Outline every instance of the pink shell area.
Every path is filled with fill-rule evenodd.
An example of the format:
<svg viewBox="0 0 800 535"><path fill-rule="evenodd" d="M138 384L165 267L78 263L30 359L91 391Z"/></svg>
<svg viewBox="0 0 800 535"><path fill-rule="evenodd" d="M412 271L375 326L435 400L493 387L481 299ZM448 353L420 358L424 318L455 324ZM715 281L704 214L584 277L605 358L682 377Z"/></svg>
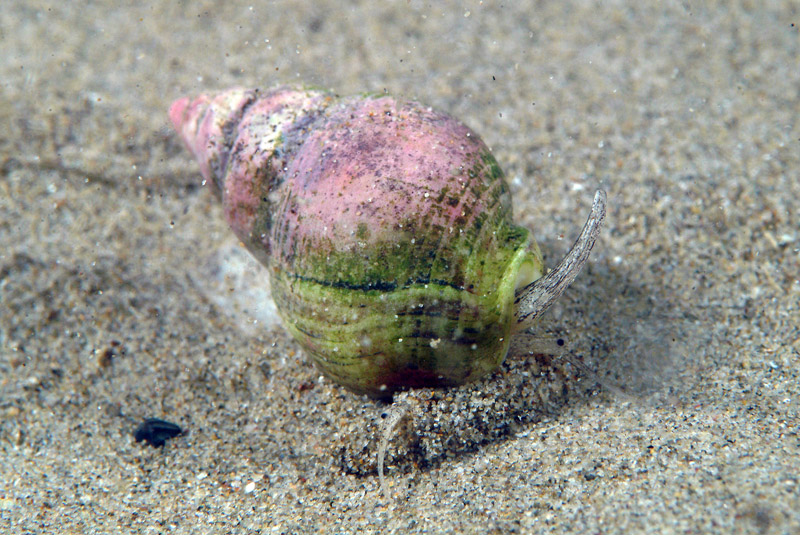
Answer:
<svg viewBox="0 0 800 535"><path fill-rule="evenodd" d="M200 166L201 174L207 182L213 179L214 165L227 157L227 151L223 145L223 126L235 118L246 104L254 98L254 91L241 88L233 88L215 96L201 95L192 100L187 97L176 100L169 109L169 116L171 121L187 147L195 156Z"/></svg>
<svg viewBox="0 0 800 535"><path fill-rule="evenodd" d="M268 199L283 181L286 154L290 148L286 138L291 136L291 132L314 111L324 108L331 97L319 91L305 91L286 88L281 88L262 94L250 104L242 115L231 140L230 162L222 186L224 190L223 203L226 218L232 229L252 250L256 248L269 251L269 242L266 214L257 214L271 206Z"/></svg>
<svg viewBox="0 0 800 535"><path fill-rule="evenodd" d="M177 100L170 109L171 120L198 161L204 178L214 183L222 199L225 217L234 232L263 263L279 262L289 273L323 279L349 276L348 285L365 277L402 281L438 275L460 283L467 272L459 259L475 246L488 248L489 240L478 236L488 219L510 223L511 205L502 174L486 146L474 132L452 117L415 102L397 101L390 97L363 96L340 99L326 92L282 87L265 92L235 88L219 95Z"/></svg>
<svg viewBox="0 0 800 535"><path fill-rule="evenodd" d="M266 92L234 88L213 96L201 95L192 100L186 97L176 100L170 108L169 115L174 127L198 162L203 178L216 188L222 199L225 217L235 234L262 260L270 247L263 216L259 222L258 211L270 203L264 201L283 179L283 161L275 157L278 152L285 152L285 146L278 151L277 147L284 144L285 132L290 130L313 110L324 108L332 98L329 94L319 91L279 87Z"/></svg>
<svg viewBox="0 0 800 535"><path fill-rule="evenodd" d="M476 134L454 118L413 102L399 102L389 97L375 98L351 98L331 110L324 122L317 122L285 172L288 179L285 205L280 211L284 218L274 236L287 255L310 245L323 246L320 237L337 249L369 247L370 242L390 242L402 235L424 237L429 231L454 232L471 224L475 217L485 209L487 187L502 187L499 179L490 184L484 172L474 173L474 166L484 167L483 157L490 151ZM369 231L357 239L354 235L366 227Z"/></svg>

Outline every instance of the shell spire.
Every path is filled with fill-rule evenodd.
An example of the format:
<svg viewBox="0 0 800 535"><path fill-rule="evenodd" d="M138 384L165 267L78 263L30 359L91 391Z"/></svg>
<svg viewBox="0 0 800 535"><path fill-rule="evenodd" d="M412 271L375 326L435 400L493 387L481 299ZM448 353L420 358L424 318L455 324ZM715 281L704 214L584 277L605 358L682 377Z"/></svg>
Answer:
<svg viewBox="0 0 800 535"><path fill-rule="evenodd" d="M331 96L321 91L300 91L290 88L279 88L263 94L257 89L232 88L215 96L201 95L192 100L185 97L174 102L168 111L171 121L187 147L196 157L204 180L213 185L216 194L222 199L225 217L234 232L260 261L266 264L270 246L269 235L263 230L270 227L274 209L269 199L283 180L287 136L298 129L298 119L325 107Z"/></svg>
<svg viewBox="0 0 800 535"><path fill-rule="evenodd" d="M212 180L212 165L216 162L224 161L228 151L220 142L225 140L225 126L237 122L236 117L241 115L242 109L254 99L253 91L237 88L233 88L212 98L204 94L192 100L188 96L177 100L169 108L169 117L175 129L179 134L187 147L198 161L203 178L208 181Z"/></svg>

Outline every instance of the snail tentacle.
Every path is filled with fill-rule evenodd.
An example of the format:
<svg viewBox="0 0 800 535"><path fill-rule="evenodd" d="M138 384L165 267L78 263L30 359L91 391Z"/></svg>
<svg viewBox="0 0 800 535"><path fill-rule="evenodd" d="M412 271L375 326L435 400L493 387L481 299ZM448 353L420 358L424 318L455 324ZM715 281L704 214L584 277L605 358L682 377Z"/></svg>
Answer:
<svg viewBox="0 0 800 535"><path fill-rule="evenodd" d="M535 335L528 332L516 332L511 340L507 357L514 359L525 359L532 355L542 355L559 356L565 353L569 345L568 341L564 336L542 335Z"/></svg>
<svg viewBox="0 0 800 535"><path fill-rule="evenodd" d="M386 497L390 496L384 473L385 457L388 446L391 439L399 422L409 414L409 407L407 403L403 402L395 402L385 414L385 418L381 427L381 433L377 456L377 468L379 480L380 491Z"/></svg>
<svg viewBox="0 0 800 535"><path fill-rule="evenodd" d="M558 266L543 277L522 288L516 292L515 301L515 309L517 320L516 331L524 330L561 295L581 271L599 234L601 226L606 214L606 194L604 190L597 190L588 219L574 245Z"/></svg>
<svg viewBox="0 0 800 535"><path fill-rule="evenodd" d="M565 360L601 385L605 385L605 382L598 375L595 371L582 362L572 357L568 349L568 342L562 337L548 337L535 335L525 332L515 334L512 340L509 357L521 359L537 354L550 356L558 360Z"/></svg>

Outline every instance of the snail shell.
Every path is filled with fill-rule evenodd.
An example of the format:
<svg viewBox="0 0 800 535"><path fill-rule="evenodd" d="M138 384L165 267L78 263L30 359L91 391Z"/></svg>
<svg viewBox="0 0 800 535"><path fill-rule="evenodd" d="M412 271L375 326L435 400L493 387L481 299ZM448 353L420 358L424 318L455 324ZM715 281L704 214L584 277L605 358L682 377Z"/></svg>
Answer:
<svg viewBox="0 0 800 535"><path fill-rule="evenodd" d="M512 334L524 328L563 291L579 271L597 235L604 212L604 194L597 192L593 213L574 249L559 267L545 277L541 255L528 230L513 224L510 193L501 169L485 143L458 120L420 104L371 95L341 98L320 90L282 87L265 92L237 87L213 96L178 99L170 109L170 119L222 202L226 220L247 249L269 269L273 298L287 328L326 376L356 392L384 398L403 388L459 385L476 379L496 369L507 353Z"/></svg>

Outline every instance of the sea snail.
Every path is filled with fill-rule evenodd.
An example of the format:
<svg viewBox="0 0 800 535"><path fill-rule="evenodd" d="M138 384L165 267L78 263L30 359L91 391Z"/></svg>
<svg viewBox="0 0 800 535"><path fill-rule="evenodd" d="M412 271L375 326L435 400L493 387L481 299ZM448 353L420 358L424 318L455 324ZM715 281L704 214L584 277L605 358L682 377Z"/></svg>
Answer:
<svg viewBox="0 0 800 535"><path fill-rule="evenodd" d="M512 335L528 328L577 276L595 241L605 214L605 192L597 191L589 218L578 240L559 266L545 275L541 254L528 230L513 224L510 191L498 163L480 137L458 120L420 104L377 94L341 98L323 90L282 87L266 91L235 88L216 94L176 100L168 111L172 122L222 203L226 220L239 239L270 272L272 296L287 328L326 376L354 391L385 399L401 388L461 385L496 370L507 354Z"/></svg>

